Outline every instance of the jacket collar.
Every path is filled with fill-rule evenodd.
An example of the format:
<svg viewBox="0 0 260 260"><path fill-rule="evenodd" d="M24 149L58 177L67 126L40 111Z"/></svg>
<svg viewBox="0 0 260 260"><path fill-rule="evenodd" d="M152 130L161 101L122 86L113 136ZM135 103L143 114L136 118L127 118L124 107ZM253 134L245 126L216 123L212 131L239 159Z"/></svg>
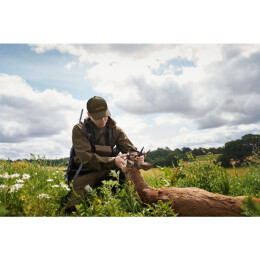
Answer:
<svg viewBox="0 0 260 260"><path fill-rule="evenodd" d="M110 117L108 117L108 120L106 126L108 129L112 129L113 128L116 126L116 121L114 120ZM83 120L86 121L90 124L91 128L96 129L97 129L97 126L92 122L90 118L89 119L88 117Z"/></svg>

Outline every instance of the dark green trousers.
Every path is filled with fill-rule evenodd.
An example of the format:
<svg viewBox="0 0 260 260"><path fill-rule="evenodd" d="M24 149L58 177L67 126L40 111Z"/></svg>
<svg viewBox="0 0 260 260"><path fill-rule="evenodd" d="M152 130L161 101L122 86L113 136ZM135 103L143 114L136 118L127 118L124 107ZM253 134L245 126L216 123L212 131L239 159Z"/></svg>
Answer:
<svg viewBox="0 0 260 260"><path fill-rule="evenodd" d="M108 174L112 171L111 170L107 170L91 172L84 172L84 169L77 177L73 184L74 191L79 195L84 197L85 198L87 194L85 190L85 186L88 185L93 188L100 186L102 181L112 179L112 177ZM68 196L68 197L70 201L69 202L66 206L67 209L73 207L78 204L80 204L80 200L76 199L75 196L71 190ZM120 171L120 183L123 183L125 179L124 176L123 172ZM72 184L72 180L76 172L76 171L70 175L69 179L70 183L70 187Z"/></svg>

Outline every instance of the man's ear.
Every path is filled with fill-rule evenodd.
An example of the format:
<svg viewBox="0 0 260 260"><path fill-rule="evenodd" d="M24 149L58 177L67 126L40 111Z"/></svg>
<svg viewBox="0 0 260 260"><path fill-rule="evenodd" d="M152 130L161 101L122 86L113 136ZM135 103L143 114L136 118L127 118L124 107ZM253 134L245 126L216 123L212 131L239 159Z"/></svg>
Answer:
<svg viewBox="0 0 260 260"><path fill-rule="evenodd" d="M89 112L87 112L88 117L91 118L91 116Z"/></svg>

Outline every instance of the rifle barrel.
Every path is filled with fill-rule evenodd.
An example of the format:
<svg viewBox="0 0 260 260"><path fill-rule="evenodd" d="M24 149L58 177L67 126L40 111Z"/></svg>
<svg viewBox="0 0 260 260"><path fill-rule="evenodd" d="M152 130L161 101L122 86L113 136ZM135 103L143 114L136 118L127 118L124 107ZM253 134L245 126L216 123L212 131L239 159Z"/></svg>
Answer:
<svg viewBox="0 0 260 260"><path fill-rule="evenodd" d="M83 113L83 108L81 111L80 119L79 117L79 122L81 122L82 115Z"/></svg>

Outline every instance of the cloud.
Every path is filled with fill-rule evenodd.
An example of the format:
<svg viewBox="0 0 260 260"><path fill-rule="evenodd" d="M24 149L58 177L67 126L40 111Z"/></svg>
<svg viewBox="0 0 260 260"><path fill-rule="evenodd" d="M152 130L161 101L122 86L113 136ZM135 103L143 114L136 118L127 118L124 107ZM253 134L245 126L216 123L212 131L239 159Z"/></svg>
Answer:
<svg viewBox="0 0 260 260"><path fill-rule="evenodd" d="M169 140L168 146L172 148L180 147L179 148L187 146L191 148L202 147L208 148L211 147L218 147L223 146L223 144L231 140L239 139L244 135L250 133L255 134L259 134L260 130L260 124L248 124L250 125L228 126L224 126L216 128L189 131L186 129L180 129L180 133Z"/></svg>
<svg viewBox="0 0 260 260"><path fill-rule="evenodd" d="M67 93L60 93L55 90L47 89L42 92L35 90L24 80L18 76L13 76L5 74L0 74L0 97L1 107L0 114L1 118L0 127L0 142L7 143L23 142L34 138L45 137L51 138L50 137L61 134L65 130L69 128L71 123L76 116L82 105L79 101L73 99L71 95Z"/></svg>
<svg viewBox="0 0 260 260"><path fill-rule="evenodd" d="M161 114L163 115L156 116L153 120L155 124L155 125L159 126L163 126L164 127L174 125L174 126L178 126L183 125L190 124L190 120L184 119L186 118L176 116L173 114Z"/></svg>
<svg viewBox="0 0 260 260"><path fill-rule="evenodd" d="M127 130L126 133L128 135L132 135L141 133L145 128L150 127L150 125L142 118L134 115L128 114L123 114L119 115L114 118L117 123L117 125L121 128L125 130Z"/></svg>
<svg viewBox="0 0 260 260"><path fill-rule="evenodd" d="M94 65L87 71L86 80L91 83L94 90L101 95L110 96L111 103L127 113L139 115L162 113L170 113L176 117L182 117L193 121L194 125L200 129L213 128L226 125L237 125L241 124L259 122L260 116L258 112L260 108L260 90L259 86L260 78L260 45L233 44L217 45L190 45L164 44L160 45L144 44L96 44L98 45L89 44L85 45L44 45L34 46L36 51L43 52L54 48L64 53L69 53L78 57L78 63L90 63Z"/></svg>
<svg viewBox="0 0 260 260"><path fill-rule="evenodd" d="M76 62L74 61L73 61L69 62L69 63L65 65L66 70L70 71L72 67L76 65Z"/></svg>
<svg viewBox="0 0 260 260"><path fill-rule="evenodd" d="M49 158L55 158L68 157L71 144L71 134L72 128L77 122L82 107L85 107L85 102L74 99L70 94L59 92L53 89L47 89L41 92L34 89L23 79L16 75L0 74L0 98L1 106L0 115L1 119L0 124L0 158L9 158L14 159L29 158L31 153L37 155L41 156L45 155ZM143 130L149 126L145 119L131 114L122 114L114 118L118 124L127 134L131 140L139 140L140 134Z"/></svg>

